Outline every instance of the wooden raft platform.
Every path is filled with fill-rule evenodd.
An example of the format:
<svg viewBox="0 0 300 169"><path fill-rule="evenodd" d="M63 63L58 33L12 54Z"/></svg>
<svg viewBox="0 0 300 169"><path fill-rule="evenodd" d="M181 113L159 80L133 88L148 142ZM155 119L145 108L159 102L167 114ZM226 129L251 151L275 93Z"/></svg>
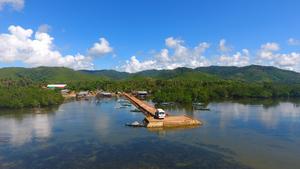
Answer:
<svg viewBox="0 0 300 169"><path fill-rule="evenodd" d="M146 127L150 128L154 128L173 127L185 127L201 125L203 123L198 120L193 118L186 115L173 116L168 114L165 118L166 119L158 119L154 118L156 110L156 108L144 102L129 94L125 93L124 92L124 96L133 104L142 111L143 111L146 116L144 120L146 123Z"/></svg>

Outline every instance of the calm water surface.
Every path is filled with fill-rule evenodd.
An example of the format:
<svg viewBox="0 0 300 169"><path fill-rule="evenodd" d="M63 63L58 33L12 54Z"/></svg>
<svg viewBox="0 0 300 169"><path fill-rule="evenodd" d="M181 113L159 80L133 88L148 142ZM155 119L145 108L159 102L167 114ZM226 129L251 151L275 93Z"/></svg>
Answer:
<svg viewBox="0 0 300 169"><path fill-rule="evenodd" d="M186 114L202 120L204 123L203 127L188 129L156 130L149 130L145 128L136 128L124 127L125 122L142 121L144 117L142 113L130 112L130 108L117 109L118 104L115 99L107 99L97 103L93 101L76 101L63 104L61 106L45 109L0 110L0 168L52 169L59 168L89 168L192 168L233 169L237 168L278 169L300 169L300 101L276 101L272 100L258 101L231 101L210 103L208 106L212 111L193 111L190 106L173 106L164 108L173 114Z"/></svg>

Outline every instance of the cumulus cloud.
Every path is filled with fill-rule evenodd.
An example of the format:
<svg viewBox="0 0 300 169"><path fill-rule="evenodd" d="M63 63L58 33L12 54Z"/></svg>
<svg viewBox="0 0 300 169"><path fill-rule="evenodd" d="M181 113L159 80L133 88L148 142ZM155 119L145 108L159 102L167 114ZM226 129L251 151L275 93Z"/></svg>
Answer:
<svg viewBox="0 0 300 169"><path fill-rule="evenodd" d="M143 61L139 61L136 56L132 56L129 61L127 60L125 65L121 66L120 69L129 72L135 72L150 69L173 69L179 67L188 67L193 68L201 66L206 66L210 64L208 60L203 56L204 52L211 46L206 42L200 43L196 46L192 48L190 48L184 45L184 41L173 37L165 38L165 44L167 48L162 49L161 51L157 53L152 58Z"/></svg>
<svg viewBox="0 0 300 169"><path fill-rule="evenodd" d="M122 68L127 72L135 72L143 70L152 69L154 69L157 62L156 60L148 60L141 62L135 57L137 56L132 56L129 61L128 59L126 62L126 66L125 64Z"/></svg>
<svg viewBox="0 0 300 169"><path fill-rule="evenodd" d="M144 60L139 60L136 56L132 56L125 64L116 68L129 72L135 72L150 69L173 69L179 67L188 67L193 68L197 67L214 65L229 66L246 66L252 64L259 64L264 65L275 66L284 69L299 71L300 69L300 53L295 52L287 53L280 53L280 44L273 42L269 42L261 45L256 55L251 56L249 49L243 49L240 51L233 52L232 49L234 48L227 46L225 39L221 39L217 47L221 54L215 57L211 57L208 59L203 55L210 46L209 43L205 42L201 43L194 47L190 47L186 46L184 40L172 37L170 37L165 39L166 48L161 49L160 52L154 53L152 57Z"/></svg>
<svg viewBox="0 0 300 169"><path fill-rule="evenodd" d="M295 39L293 38L289 38L287 42L288 42L288 44L292 46L296 46L300 45L300 40Z"/></svg>
<svg viewBox="0 0 300 169"><path fill-rule="evenodd" d="M279 67L291 70L298 70L300 62L300 53L291 52L293 53L283 54L276 54L275 65L278 65Z"/></svg>
<svg viewBox="0 0 300 169"><path fill-rule="evenodd" d="M19 10L23 9L24 5L24 0L0 0L0 12L4 7L5 6L11 6L13 9L18 10Z"/></svg>
<svg viewBox="0 0 300 169"><path fill-rule="evenodd" d="M220 40L218 48L222 53L216 60L209 60L203 55L210 46L210 44L206 42L200 43L196 46L192 48L190 48L185 45L183 40L174 37L170 37L165 39L165 44L167 48L162 49L161 51L155 54L152 58L142 61L138 60L136 56L132 56L129 60L126 61L126 64L121 67L122 70L129 72L135 72L150 69L173 69L179 67L188 67L192 68L204 66L208 66L214 64L228 66L244 66L250 64L250 53L248 49L244 49L240 52L237 52L233 54L229 54L229 51L233 49L227 45L225 39Z"/></svg>
<svg viewBox="0 0 300 169"><path fill-rule="evenodd" d="M225 55L221 55L218 59L218 65L227 66L244 66L249 65L250 58L249 51L248 49L243 49L242 52L237 52L231 56Z"/></svg>
<svg viewBox="0 0 300 169"><path fill-rule="evenodd" d="M274 57L273 52L275 52L279 50L280 49L279 44L278 44L274 42L268 42L268 43L261 45L261 48L259 52L259 57L262 59L272 60Z"/></svg>
<svg viewBox="0 0 300 169"><path fill-rule="evenodd" d="M174 48L182 47L182 45L184 42L184 41L180 39L175 39L174 37L170 37L165 39L165 44L167 47Z"/></svg>
<svg viewBox="0 0 300 169"><path fill-rule="evenodd" d="M258 64L276 66L285 69L300 71L300 53L294 52L287 53L281 52L279 44L274 42L269 42L261 45L256 54L252 58L250 55L250 51L247 49L242 49L242 51L230 51L233 49L227 45L225 39L221 40L215 51L216 53L219 48L220 54L213 58L207 59L204 55L210 47L210 44L206 42L202 42L192 47L187 46L182 39L171 37L165 38L165 47L156 52L152 53L152 55L149 59L139 60L137 56L133 56L117 69L129 72L135 72L150 69L173 69L179 67L187 67L192 68L213 65L236 66L245 66L253 63ZM45 24L40 26L38 30L26 29L20 26L15 26L13 25L8 28L8 33L0 33L0 62L9 63L20 62L29 67L46 66L61 66L76 69L94 69L93 59L98 56L102 56L113 52L113 49L105 38L100 38L98 42L94 43L92 47L88 49L86 54L75 54L64 55L57 50L54 46L54 38L49 33L50 26ZM290 41L296 44L297 40L294 39Z"/></svg>
<svg viewBox="0 0 300 169"><path fill-rule="evenodd" d="M63 56L59 51L55 50L53 46L53 42L54 38L47 33L38 31L34 33L34 31L30 29L25 29L20 26L15 26L13 25L8 28L9 33L5 34L6 33L0 34L0 62L13 62L18 61L22 62L30 67L43 66L60 66L69 67L75 69L93 69L93 65L91 57L80 54Z"/></svg>
<svg viewBox="0 0 300 169"><path fill-rule="evenodd" d="M293 52L289 53L280 53L278 52L280 48L279 44L272 42L271 44L270 42L268 43L261 45L261 49L259 50L258 55L259 63L261 64L275 66L285 69L291 70L295 70L299 71L300 61L300 53Z"/></svg>
<svg viewBox="0 0 300 169"><path fill-rule="evenodd" d="M94 56L102 56L106 54L110 53L114 50L112 49L114 48L110 47L110 43L104 38L100 38L99 41L99 42L94 43L93 47L89 49L89 54L93 55Z"/></svg>
<svg viewBox="0 0 300 169"><path fill-rule="evenodd" d="M223 66L244 66L249 65L250 59L250 53L248 49L242 49L241 53L240 51L239 51L235 53L232 53L233 47L227 44L226 40L224 39L219 40L218 49L221 53L220 55L214 63L215 64Z"/></svg>
<svg viewBox="0 0 300 169"><path fill-rule="evenodd" d="M228 52L232 50L232 48L226 44L226 40L225 39L221 39L219 42L219 50L222 52Z"/></svg>

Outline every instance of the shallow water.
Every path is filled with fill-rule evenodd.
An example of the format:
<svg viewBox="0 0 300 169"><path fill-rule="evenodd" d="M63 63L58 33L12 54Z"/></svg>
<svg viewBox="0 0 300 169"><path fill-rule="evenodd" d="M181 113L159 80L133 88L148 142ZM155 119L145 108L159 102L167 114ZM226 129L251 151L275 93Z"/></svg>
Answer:
<svg viewBox="0 0 300 169"><path fill-rule="evenodd" d="M218 169L225 168L232 169L239 168L276 169L300 169L300 101L276 101L272 100L256 101L231 101L215 102L208 105L211 111L193 111L190 105L176 105L164 108L173 114L186 114L202 120L205 124L201 127L189 129L149 130L145 128L133 128L124 126L127 122L142 121L144 117L142 113L130 112L130 108L117 109L118 105L115 99L106 99L98 103L94 101L76 101L63 104L61 106L45 109L0 110L0 168L40 168L44 169L63 168L205 168L214 168Z"/></svg>

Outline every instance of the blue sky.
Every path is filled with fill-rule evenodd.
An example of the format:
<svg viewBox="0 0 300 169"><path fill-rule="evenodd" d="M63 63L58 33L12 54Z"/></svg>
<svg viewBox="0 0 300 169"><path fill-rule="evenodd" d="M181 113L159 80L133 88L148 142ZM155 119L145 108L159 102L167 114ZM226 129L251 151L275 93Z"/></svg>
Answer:
<svg viewBox="0 0 300 169"><path fill-rule="evenodd" d="M298 71L300 66L300 42L300 21L300 1L294 0L229 0L225 1L215 0L126 0L111 0L107 1L95 0L78 1L64 0L45 0L41 1L31 0L0 0L0 67L15 66L22 66L31 67L43 65L50 66L65 66L74 68L113 69L123 70L132 72L147 69L156 69L173 68L181 66L191 67L215 65L227 65L242 66L252 64L270 65ZM32 29L32 35L28 39L34 41L36 33L42 25L46 29L42 32L53 38L50 45L51 49L45 47L38 50L34 43L30 44L26 50L15 44L20 43L7 38L4 34L14 35L8 29L13 25L20 28L15 31ZM41 56L47 58L47 54L51 55L54 59L38 59L40 52L50 50ZM91 50L97 42L101 47L91 55ZM109 43L106 47L98 38L103 38ZM19 51L32 51L21 57ZM18 51L11 54L12 47L7 47L7 40L10 46L17 46L12 49ZM197 45L202 46L200 51L194 50ZM67 55L71 55L70 59L64 59ZM59 56L54 55L57 50ZM55 58L61 60L55 62ZM78 61L83 63L74 63Z"/></svg>

